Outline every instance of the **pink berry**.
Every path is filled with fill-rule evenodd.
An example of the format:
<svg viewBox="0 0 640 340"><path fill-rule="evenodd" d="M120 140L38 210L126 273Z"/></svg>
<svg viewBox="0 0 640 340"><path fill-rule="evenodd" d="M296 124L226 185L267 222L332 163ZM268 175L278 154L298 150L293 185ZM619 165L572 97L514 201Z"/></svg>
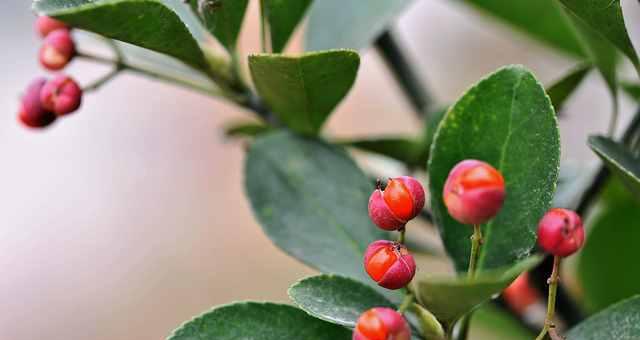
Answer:
<svg viewBox="0 0 640 340"><path fill-rule="evenodd" d="M402 228L410 220L417 216L424 206L425 200L425 194L422 185L412 177L404 176L395 178L389 180L386 187L383 191L379 188L374 191L370 197L368 207L370 219L379 227L385 230L396 230Z"/></svg>
<svg viewBox="0 0 640 340"><path fill-rule="evenodd" d="M61 21L52 18L47 16L39 16L36 21L36 30L43 38L53 31L60 29L68 29L67 25Z"/></svg>
<svg viewBox="0 0 640 340"><path fill-rule="evenodd" d="M460 223L472 225L485 223L496 215L502 207L505 196L505 185L504 180L500 172L487 163L476 160L464 160L456 165L450 172L446 181L443 192L444 202L450 215Z"/></svg>
<svg viewBox="0 0 640 340"><path fill-rule="evenodd" d="M48 81L42 89L40 94L40 98L43 106L48 110L53 112L59 116L65 115L76 111L80 106L82 98L82 90L78 84L70 77L63 75L58 75L52 80Z"/></svg>
<svg viewBox="0 0 640 340"><path fill-rule="evenodd" d="M40 93L46 82L46 79L42 78L38 78L31 82L21 100L20 109L18 115L18 119L26 126L32 128L40 128L48 126L56 120L56 115L44 108L40 100Z"/></svg>
<svg viewBox="0 0 640 340"><path fill-rule="evenodd" d="M538 244L543 250L555 256L564 257L570 256L581 248L584 242L584 228L580 216L573 211L567 209L555 208L549 210L544 216L539 223L538 230Z"/></svg>
<svg viewBox="0 0 640 340"><path fill-rule="evenodd" d="M39 53L39 58L42 65L46 68L53 71L59 70L63 68L72 60L75 55L75 44L68 29L58 29L48 34L45 39Z"/></svg>
<svg viewBox="0 0 640 340"><path fill-rule="evenodd" d="M376 307L364 312L359 318L353 333L352 340L410 340L411 336L410 328L408 324L401 314L392 309L384 307Z"/></svg>
<svg viewBox="0 0 640 340"><path fill-rule="evenodd" d="M413 279L416 269L416 265L412 256L404 245L386 240L379 240L370 244L366 250L364 257L364 266L366 271L373 280L383 287L389 289L398 289L406 286Z"/></svg>

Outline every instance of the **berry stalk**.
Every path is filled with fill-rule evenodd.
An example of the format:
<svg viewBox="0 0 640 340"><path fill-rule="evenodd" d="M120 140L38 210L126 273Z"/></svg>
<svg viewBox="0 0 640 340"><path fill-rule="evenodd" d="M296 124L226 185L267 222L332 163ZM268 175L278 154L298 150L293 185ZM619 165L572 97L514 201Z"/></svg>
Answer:
<svg viewBox="0 0 640 340"><path fill-rule="evenodd" d="M551 329L555 327L553 321L555 310L556 298L557 290L559 279L559 274L560 256L554 256L554 261L552 273L548 280L549 290L547 312L544 326L536 340L543 340L545 336Z"/></svg>
<svg viewBox="0 0 640 340"><path fill-rule="evenodd" d="M468 276L471 278L475 276L480 248L483 241L482 236L481 226L478 224L474 224L474 232L471 238L472 247L471 248L470 260L468 270Z"/></svg>

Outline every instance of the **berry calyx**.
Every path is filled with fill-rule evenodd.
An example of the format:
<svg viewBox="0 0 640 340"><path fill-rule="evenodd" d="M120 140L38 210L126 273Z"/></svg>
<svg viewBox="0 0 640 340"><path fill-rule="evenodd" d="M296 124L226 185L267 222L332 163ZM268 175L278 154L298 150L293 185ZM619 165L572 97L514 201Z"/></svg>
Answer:
<svg viewBox="0 0 640 340"><path fill-rule="evenodd" d="M537 233L539 246L545 251L555 256L564 257L570 256L581 248L584 242L584 229L582 221L579 215L573 211L567 209L557 208L553 208L548 211L540 221Z"/></svg>
<svg viewBox="0 0 640 340"><path fill-rule="evenodd" d="M39 59L41 64L47 69L54 71L62 69L72 60L75 55L75 44L68 29L58 29L48 34L45 39L39 53Z"/></svg>
<svg viewBox="0 0 640 340"><path fill-rule="evenodd" d="M503 204L505 196L505 184L504 179L500 172L487 163L477 160L464 160L459 163L451 170L445 183L443 194L444 202L450 215L460 223L472 225L483 224L495 216L499 211Z"/></svg>
<svg viewBox="0 0 640 340"><path fill-rule="evenodd" d="M18 115L18 119L26 126L32 128L42 128L47 126L54 122L56 118L55 114L45 109L42 104L40 98L41 89L43 88L47 80L43 78L37 78L29 85L21 100L20 109Z"/></svg>
<svg viewBox="0 0 640 340"><path fill-rule="evenodd" d="M355 340L410 340L411 336L411 332L408 324L401 314L392 309L383 307L378 307L365 311L359 318L355 327L352 339Z"/></svg>
<svg viewBox="0 0 640 340"><path fill-rule="evenodd" d="M37 31L41 37L46 37L50 33L56 30L61 29L68 29L68 26L63 22L52 18L47 16L39 16L36 21L35 27Z"/></svg>
<svg viewBox="0 0 640 340"><path fill-rule="evenodd" d="M75 111L79 108L82 98L82 90L78 84L73 79L68 76L62 75L57 75L54 79L47 82L43 87L40 94L41 101L44 108L55 113L58 116L66 115Z"/></svg>
<svg viewBox="0 0 640 340"><path fill-rule="evenodd" d="M406 176L389 179L386 189L382 190L379 185L370 197L368 207L369 215L372 221L379 227L385 230L396 230L400 229L410 220L417 216L424 206L425 200L425 194L422 185L414 178Z"/></svg>
<svg viewBox="0 0 640 340"><path fill-rule="evenodd" d="M366 271L371 278L381 286L388 289L398 289L406 286L413 279L416 269L416 265L412 256L404 245L394 242L386 240L379 240L370 244L365 252L364 261L364 266Z"/></svg>

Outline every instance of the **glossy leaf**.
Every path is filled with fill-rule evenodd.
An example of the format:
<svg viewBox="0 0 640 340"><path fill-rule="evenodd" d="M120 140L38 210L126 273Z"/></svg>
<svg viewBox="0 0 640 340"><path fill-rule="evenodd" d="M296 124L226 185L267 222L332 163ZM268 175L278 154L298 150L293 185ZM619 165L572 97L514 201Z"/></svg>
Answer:
<svg viewBox="0 0 640 340"><path fill-rule="evenodd" d="M589 223L590 227L584 248L579 252L578 275L584 298L585 304L591 312L597 312L612 304L640 293L640 268L637 264L637 246L640 242L640 229L637 224L640 219L640 205L622 185L616 178L608 183L604 194L598 207L597 214Z"/></svg>
<svg viewBox="0 0 640 340"><path fill-rule="evenodd" d="M306 50L310 51L337 48L347 48L359 50L367 47L387 28L391 25L395 18L406 9L413 0L378 0L356 1L332 0L316 0L311 6L305 39Z"/></svg>
<svg viewBox="0 0 640 340"><path fill-rule="evenodd" d="M626 340L635 340L640 338L640 297L636 296L612 306L601 312L587 319L569 331L566 335L566 340L601 340L605 339Z"/></svg>
<svg viewBox="0 0 640 340"><path fill-rule="evenodd" d="M640 158L636 157L622 145L606 137L600 136L593 136L589 138L589 146L622 181L629 190L640 200Z"/></svg>
<svg viewBox="0 0 640 340"><path fill-rule="evenodd" d="M640 74L640 62L629 36L626 28L621 6L619 0L559 0L567 9L592 29L597 32L609 41L628 57L635 66Z"/></svg>
<svg viewBox="0 0 640 340"><path fill-rule="evenodd" d="M374 307L386 307L393 308L397 307L386 298L371 287L360 282L346 277L331 275L321 275L304 279L296 283L289 288L289 295L296 305L313 316L326 321L353 328L357 320L362 313Z"/></svg>
<svg viewBox="0 0 640 340"><path fill-rule="evenodd" d="M521 0L515 1L493 0L462 0L466 3L470 4L484 12L496 17L534 38L558 50L566 53L572 56L581 58L586 55L571 25L564 16L562 10L556 2L558 0Z"/></svg>
<svg viewBox="0 0 640 340"><path fill-rule="evenodd" d="M280 119L284 123L293 130L305 134L316 134L329 115L338 104L347 94L354 83L359 65L359 57L357 53L347 50L333 50L314 53L309 53L298 56L289 56L274 54L258 54L249 56L249 64L256 87L259 93L268 105Z"/></svg>
<svg viewBox="0 0 640 340"><path fill-rule="evenodd" d="M419 299L427 309L443 322L450 324L498 294L522 273L535 267L541 261L541 257L535 256L520 262L511 268L482 272L474 278L470 278L465 275L454 278L431 278L419 279L417 283Z"/></svg>
<svg viewBox="0 0 640 340"><path fill-rule="evenodd" d="M248 4L248 0L189 0L190 7L194 13L213 36L215 36L225 48L231 52L234 52Z"/></svg>
<svg viewBox="0 0 640 340"><path fill-rule="evenodd" d="M363 269L362 259L366 247L373 241L386 238L386 234L372 224L368 216L367 203L374 186L346 153L341 148L327 144L317 139L301 137L287 132L277 132L264 135L256 139L250 149L245 167L245 187L255 215L266 233L274 243L286 252L307 264L324 272L341 274L374 285Z"/></svg>
<svg viewBox="0 0 640 340"><path fill-rule="evenodd" d="M489 163L502 172L506 186L506 197L504 205L498 215L483 227L484 239L479 259L479 269L488 269L508 266L529 255L536 242L536 230L538 221L550 206L558 177L560 148L558 126L553 108L542 87L530 72L519 66L511 66L498 70L469 89L448 112L439 126L431 151L429 162L429 171L431 202L434 218L439 227L444 244L458 271L467 271L472 228L458 223L448 213L442 198L444 183L451 169L459 162L466 159L478 159Z"/></svg>
<svg viewBox="0 0 640 340"><path fill-rule="evenodd" d="M200 69L208 69L208 64L196 40L177 14L160 0L113 0L96 2L89 0L38 0L34 2L34 8L39 14L54 17L67 23L74 27L93 32L107 37L136 45L174 57L191 66Z"/></svg>
<svg viewBox="0 0 640 340"><path fill-rule="evenodd" d="M270 35L271 46L273 53L280 53L285 47L295 29L303 18L309 6L313 2L310 0L260 0L263 7L263 11L268 25L268 31Z"/></svg>
<svg viewBox="0 0 640 340"><path fill-rule="evenodd" d="M329 339L344 340L351 340L351 330L314 318L303 311L292 306L272 303L244 302L231 304L217 307L185 323L169 336L167 340L190 340L199 339L222 340L277 340L290 339L323 340Z"/></svg>
<svg viewBox="0 0 640 340"><path fill-rule="evenodd" d="M261 123L253 122L238 122L240 123L235 123L228 126L224 129L226 137L250 137L252 138L265 133L272 131L272 128L269 126Z"/></svg>
<svg viewBox="0 0 640 340"><path fill-rule="evenodd" d="M562 109L565 102L579 86L592 68L591 64L580 64L564 76L547 88L547 92L556 111L558 114Z"/></svg>

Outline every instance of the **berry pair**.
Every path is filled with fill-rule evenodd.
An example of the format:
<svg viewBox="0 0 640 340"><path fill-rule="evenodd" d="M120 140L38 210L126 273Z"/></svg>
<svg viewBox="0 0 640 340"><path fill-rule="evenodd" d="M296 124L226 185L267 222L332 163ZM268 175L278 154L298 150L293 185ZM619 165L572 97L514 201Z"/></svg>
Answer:
<svg viewBox="0 0 640 340"><path fill-rule="evenodd" d="M61 70L72 60L76 53L76 49L69 27L62 22L46 16L40 16L36 22L36 29L40 35L44 39L43 44L39 52L39 59L42 66L49 70L54 71Z"/></svg>
<svg viewBox="0 0 640 340"><path fill-rule="evenodd" d="M76 82L68 76L60 75L48 81L44 78L37 78L30 84L22 98L20 109L18 115L19 120L25 125L32 128L41 128L49 125L55 121L57 117L61 117L77 110L81 103L82 95L82 90Z"/></svg>

